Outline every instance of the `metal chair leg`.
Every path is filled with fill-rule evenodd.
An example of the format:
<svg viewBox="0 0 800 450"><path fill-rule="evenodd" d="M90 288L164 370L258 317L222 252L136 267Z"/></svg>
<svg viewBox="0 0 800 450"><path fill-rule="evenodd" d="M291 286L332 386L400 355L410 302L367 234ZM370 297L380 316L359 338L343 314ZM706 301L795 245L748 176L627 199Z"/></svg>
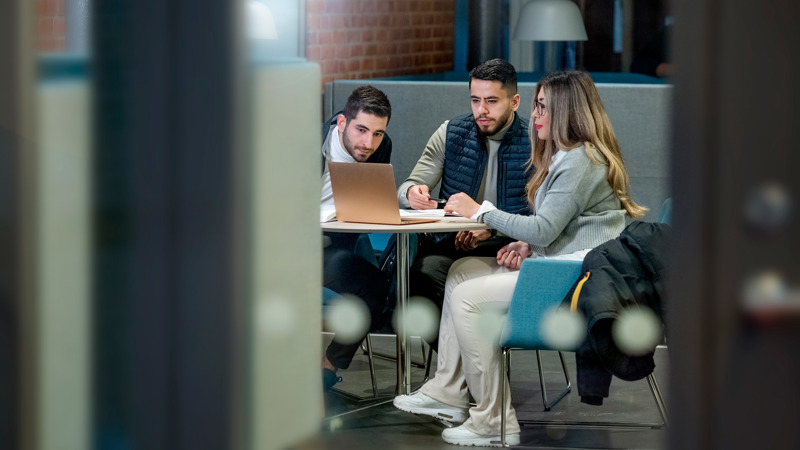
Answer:
<svg viewBox="0 0 800 450"><path fill-rule="evenodd" d="M367 334L361 346L363 351L367 354L368 364L372 387L373 398L377 399L379 397L376 377L376 373L374 359L380 357L387 359L395 360L394 356L385 356L378 353L374 352L371 338L372 334ZM416 367L425 368L425 373L423 383L429 379L432 365L432 360L433 350L429 347L427 353L425 347L427 344L421 339L422 354L423 356L423 363L411 363ZM348 393L339 391L334 388L333 391L345 396L359 400L365 400L364 398L356 397Z"/></svg>
<svg viewBox="0 0 800 450"><path fill-rule="evenodd" d="M370 376L372 387L372 397L362 397L339 389L334 386L331 391L343 397L359 402L376 400L379 398L374 361L375 356L373 350L371 338L371 334L367 334L361 345L363 351L367 354Z"/></svg>
<svg viewBox="0 0 800 450"><path fill-rule="evenodd" d="M661 415L665 427L669 429L669 424L668 417L666 409L661 392L658 385L654 373L647 376L647 380L655 401L657 407Z"/></svg>
<svg viewBox="0 0 800 450"><path fill-rule="evenodd" d="M510 447L506 442L506 414L505 401L506 403L505 395L509 382L510 362L510 349L504 348L502 349L501 370L500 372L502 376L501 391L501 445L504 447Z"/></svg>
<svg viewBox="0 0 800 450"><path fill-rule="evenodd" d="M505 373L506 371L506 377L507 377L509 381L511 377L511 366L510 353L511 349L508 349L509 356L508 360L506 364L506 368Z"/></svg>
<svg viewBox="0 0 800 450"><path fill-rule="evenodd" d="M430 377L431 368L432 364L432 356L434 352L432 347L428 346L428 351L426 356L424 349L425 344L423 340L423 354L425 361L425 370L423 382L424 383L428 381Z"/></svg>
<svg viewBox="0 0 800 450"><path fill-rule="evenodd" d="M367 334L365 340L367 349L368 357L368 362L371 380L372 385L373 397L377 398L378 394L374 361L373 349L370 334Z"/></svg>
<svg viewBox="0 0 800 450"><path fill-rule="evenodd" d="M564 372L566 384L567 384L567 388L571 390L571 383L568 371L566 364L565 358L562 351L558 351L562 367Z"/></svg>
<svg viewBox="0 0 800 450"><path fill-rule="evenodd" d="M383 359L389 361L396 361L396 355L392 354L382 353L384 352L373 351L373 357ZM424 356L423 352L423 360L419 361L411 360L411 366L417 368L425 368ZM393 336L389 334L371 333L376 334L380 336ZM364 345L362 345L362 351L366 352L366 349Z"/></svg>
<svg viewBox="0 0 800 450"><path fill-rule="evenodd" d="M568 394L571 392L571 385L569 382L565 361L560 351L559 354L561 357L562 366L565 372L565 376L567 379L567 386L558 396L553 402L549 403L548 404L546 386L543 374L543 369L540 350L536 350L537 363L538 367L539 377L544 407L545 411L550 411L552 407L556 404Z"/></svg>
<svg viewBox="0 0 800 450"><path fill-rule="evenodd" d="M654 373L650 373L646 378L657 407L664 424L632 423L598 422L590 422L560 421L559 426L572 426L592 428L627 428L640 429L647 428L652 429L669 428L669 422L668 413L659 387ZM536 353L541 387L545 411L548 411L565 396L571 391L571 384L563 353L559 351L559 355L567 384L566 388L552 403L548 403L546 393L546 386L543 377L542 365L540 353L537 349ZM510 362L509 354L511 350L503 348L503 356L501 370L505 373ZM548 425L553 423L549 421L536 420L519 420L520 424L535 425ZM505 446L504 428L501 431L501 440ZM504 411L501 414L501 423L505 422ZM501 395L501 400L503 397L504 391Z"/></svg>
<svg viewBox="0 0 800 450"><path fill-rule="evenodd" d="M378 398L378 393L375 368L374 363L374 358L382 355L377 355L373 350L371 339L371 334L367 334L366 338L363 344L364 349L367 353L371 380L372 383L373 397ZM420 338L420 342L424 363L425 372L424 376L423 383L429 379L430 375L433 350L429 347L427 353L425 348L426 344L424 340ZM395 358L386 358L390 360Z"/></svg>

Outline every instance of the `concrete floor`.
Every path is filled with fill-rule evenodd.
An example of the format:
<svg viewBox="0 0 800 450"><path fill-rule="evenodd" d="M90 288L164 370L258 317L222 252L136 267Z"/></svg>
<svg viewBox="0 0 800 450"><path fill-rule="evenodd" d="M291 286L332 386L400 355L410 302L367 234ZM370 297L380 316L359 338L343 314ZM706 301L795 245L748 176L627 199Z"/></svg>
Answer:
<svg viewBox="0 0 800 450"><path fill-rule="evenodd" d="M576 375L574 353L565 354L574 389L550 411L543 410L536 367L535 351L514 351L512 355L512 401L520 422L532 421L536 424L522 424L521 443L517 448L646 448L655 449L666 448L666 430L658 426L662 422L646 380L631 382L614 379L611 386L610 396L601 407L581 404L574 382ZM446 449L464 448L444 443L440 436L443 426L435 420L402 412L393 407L390 400L394 391L395 377L394 362L376 358L376 369L379 392L385 399L384 404L336 417L332 416L363 407L372 402L358 402L337 393L325 393L325 404L328 417L321 425L321 431L318 436L296 447L300 449ZM359 353L348 370L338 372L343 379L335 388L353 395L370 396L372 392L366 356ZM563 372L556 352L542 352L548 391L551 401L564 384ZM656 374L663 396L667 395L668 356L665 348L656 351ZM394 338L390 336L372 338L376 351L394 354ZM410 343L413 361L423 362L421 346L417 339ZM412 368L412 380L416 389L421 383L425 371L420 368ZM624 425L629 423L650 424L657 427L632 428ZM619 424L614 426L595 426L603 423ZM575 422L585 423L590 425L567 425Z"/></svg>

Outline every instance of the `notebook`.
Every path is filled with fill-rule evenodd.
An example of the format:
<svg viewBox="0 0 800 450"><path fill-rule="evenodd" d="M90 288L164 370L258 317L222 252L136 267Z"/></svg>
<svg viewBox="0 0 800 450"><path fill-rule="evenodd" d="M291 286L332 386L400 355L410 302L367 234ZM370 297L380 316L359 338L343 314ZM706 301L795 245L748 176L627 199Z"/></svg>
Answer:
<svg viewBox="0 0 800 450"><path fill-rule="evenodd" d="M348 222L399 225L435 222L440 219L401 218L399 208L392 165L377 163L354 163L328 162L337 221Z"/></svg>

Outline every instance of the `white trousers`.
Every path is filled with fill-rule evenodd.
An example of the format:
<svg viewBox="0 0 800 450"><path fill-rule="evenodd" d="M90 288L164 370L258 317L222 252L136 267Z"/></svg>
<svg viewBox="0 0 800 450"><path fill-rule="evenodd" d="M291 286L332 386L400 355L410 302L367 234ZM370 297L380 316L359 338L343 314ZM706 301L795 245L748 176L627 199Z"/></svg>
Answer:
<svg viewBox="0 0 800 450"><path fill-rule="evenodd" d="M498 344L508 306L511 300L519 273L498 265L494 257L470 257L457 260L451 267L447 278L439 334L437 369L435 376L420 388L420 392L439 401L458 407L469 407L470 392L477 405L469 409L469 417L464 425L469 430L482 435L499 435L501 424L501 407L506 409L506 433L518 433L520 429L511 403L510 388L506 388L505 405L500 405L500 391L505 374L500 374L502 352ZM553 258L582 260L588 250Z"/></svg>

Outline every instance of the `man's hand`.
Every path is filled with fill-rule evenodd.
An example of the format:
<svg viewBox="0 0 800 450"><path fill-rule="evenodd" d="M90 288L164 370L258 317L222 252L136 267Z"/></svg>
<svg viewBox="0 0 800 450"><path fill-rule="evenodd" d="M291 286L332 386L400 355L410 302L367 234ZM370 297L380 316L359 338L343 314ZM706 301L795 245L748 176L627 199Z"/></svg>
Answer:
<svg viewBox="0 0 800 450"><path fill-rule="evenodd" d="M416 185L409 188L406 195L409 201L411 208L418 210L436 209L438 203L430 199L429 188L425 185Z"/></svg>
<svg viewBox="0 0 800 450"><path fill-rule="evenodd" d="M471 217L477 213L480 207L480 204L476 203L471 197L464 193L457 193L450 196L444 208L446 212L455 212L460 215L467 218Z"/></svg>
<svg viewBox="0 0 800 450"><path fill-rule="evenodd" d="M524 259L532 255L532 252L529 245L522 241L517 241L509 244L500 249L497 254L497 261L498 265L504 266L512 270L519 270Z"/></svg>
<svg viewBox="0 0 800 450"><path fill-rule="evenodd" d="M458 250L470 250L476 248L479 242L487 239L492 236L490 230L470 230L468 231L459 231L455 239L455 248Z"/></svg>

